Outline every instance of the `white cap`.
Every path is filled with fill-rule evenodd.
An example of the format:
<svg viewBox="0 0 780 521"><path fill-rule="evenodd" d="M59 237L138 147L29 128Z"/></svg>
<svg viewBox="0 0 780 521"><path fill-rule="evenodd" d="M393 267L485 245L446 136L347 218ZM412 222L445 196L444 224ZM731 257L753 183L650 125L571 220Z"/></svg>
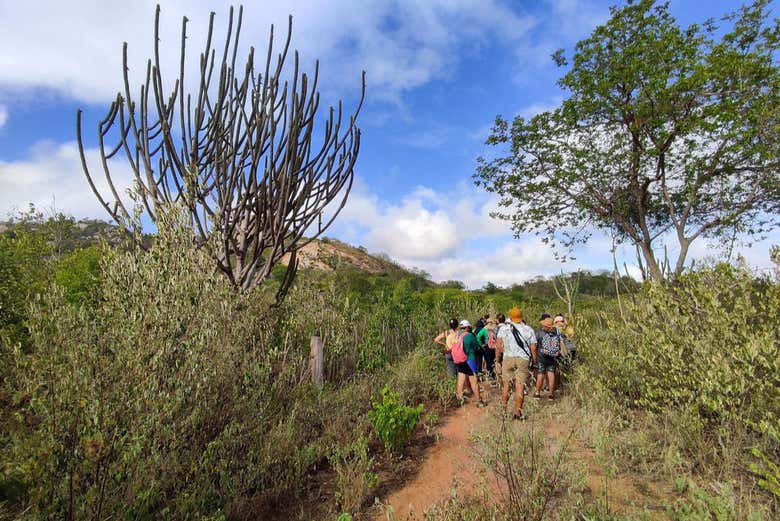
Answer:
<svg viewBox="0 0 780 521"><path fill-rule="evenodd" d="M461 328L467 327L471 327L471 325L469 321L464 319L460 321L459 326Z"/></svg>

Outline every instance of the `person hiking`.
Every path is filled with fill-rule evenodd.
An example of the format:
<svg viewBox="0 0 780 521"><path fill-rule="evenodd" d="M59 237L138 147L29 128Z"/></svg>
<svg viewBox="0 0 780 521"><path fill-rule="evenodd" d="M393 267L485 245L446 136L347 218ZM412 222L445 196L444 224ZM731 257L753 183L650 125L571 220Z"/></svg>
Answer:
<svg viewBox="0 0 780 521"><path fill-rule="evenodd" d="M553 318L546 313L540 322L541 328L537 333L536 338L538 349L536 385L535 389L534 398L541 398L541 392L546 378L548 390L548 398L553 401L555 397L556 369L561 352L560 345L562 340L555 328Z"/></svg>
<svg viewBox="0 0 780 521"><path fill-rule="evenodd" d="M478 381L482 381L484 374L483 370L484 360L484 347L482 343L478 341L478 348L475 354ZM485 315L478 318L473 328L472 332L478 340L479 339L478 335L482 332L486 325L489 315Z"/></svg>
<svg viewBox="0 0 780 521"><path fill-rule="evenodd" d="M553 324L558 334L561 338L563 343L562 347L563 358L568 360L565 362L570 362L575 358L576 352L576 346L573 341L574 329L571 325L569 325L565 317L561 312L553 318ZM568 349L568 353L563 352L565 351L564 346Z"/></svg>
<svg viewBox="0 0 780 521"><path fill-rule="evenodd" d="M497 338L500 334L501 329L506 326L506 317L503 313L498 313L496 318L497 324L495 333ZM501 376L501 367L503 354L497 348L496 353L496 358L495 362L496 366L495 369L497 374Z"/></svg>
<svg viewBox="0 0 780 521"><path fill-rule="evenodd" d="M540 321L540 325L538 329L535 329L535 334L538 341L542 332L541 326L541 322L548 318L552 316L548 313L545 312L541 314L539 321ZM538 378L539 371L538 370L538 363L534 363L532 366L532 375L533 385L535 389L535 384ZM535 393L533 397L538 398Z"/></svg>
<svg viewBox="0 0 780 521"><path fill-rule="evenodd" d="M473 394L477 401L477 407L483 407L487 405L481 397L476 375L476 350L478 346L476 338L471 331L472 327L468 320L462 320L459 325L460 331L452 347L453 359L455 361L458 374L456 391L456 395L461 405L465 403L463 392L467 379L472 389Z"/></svg>
<svg viewBox="0 0 780 521"><path fill-rule="evenodd" d="M513 419L522 420L526 418L522 411L524 400L524 388L529 376L529 365L537 360L537 340L533 329L524 324L522 310L514 306L510 311L504 326L499 329L497 341L497 351L503 355L502 368L502 404L505 411L507 406L511 389L514 381L514 404Z"/></svg>
<svg viewBox="0 0 780 521"><path fill-rule="evenodd" d="M473 334L478 335L481 330L485 327L489 318L489 315L485 315L478 318L473 327Z"/></svg>
<svg viewBox="0 0 780 521"><path fill-rule="evenodd" d="M496 338L497 328L497 321L492 318L488 318L485 327L477 333L476 337L482 349L486 370L491 382L491 387L496 387L495 360L496 352L495 352L497 337Z"/></svg>
<svg viewBox="0 0 780 521"><path fill-rule="evenodd" d="M457 319L453 318L448 322L449 329L441 333L436 337L434 339L434 343L440 345L443 349L444 356L448 374L453 378L457 378L457 370L453 361L451 350L452 343L454 342L458 334L458 327L459 323Z"/></svg>

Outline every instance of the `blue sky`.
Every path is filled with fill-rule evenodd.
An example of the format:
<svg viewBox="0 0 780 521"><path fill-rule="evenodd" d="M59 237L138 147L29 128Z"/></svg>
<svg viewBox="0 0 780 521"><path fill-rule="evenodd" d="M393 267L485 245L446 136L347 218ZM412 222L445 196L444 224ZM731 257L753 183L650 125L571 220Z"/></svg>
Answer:
<svg viewBox="0 0 780 521"><path fill-rule="evenodd" d="M491 152L483 143L495 116L530 115L556 106L563 95L554 83L562 72L549 57L558 48L570 49L608 17L610 3L596 0L454 0L382 1L311 0L287 2L246 2L243 42L265 50L270 23L284 27L288 13L294 16L293 43L306 62L320 58L324 100L344 99L347 108L355 104L362 68L368 72L367 101L359 119L363 134L355 186L346 209L328 234L430 272L434 280L457 279L479 288L489 280L502 286L561 270L612 268L609 239L598 235L576 252L576 261L560 266L546 246L533 236L513 239L507 223L488 218L496 200L474 188L471 180L477 156ZM75 145L75 110L83 107L87 129L94 126L121 85L121 44L129 42L131 73L140 70L151 49L154 2L96 1L56 2L0 0L0 215L33 203L43 208L52 206L78 217L105 217L83 178ZM174 68L181 16L188 15L192 50L200 46L210 10L216 10L218 22L226 20L227 2L185 1L161 2L164 57ZM670 8L681 24L717 17L742 4L734 1L673 0ZM777 232L762 242L738 248L751 264L761 268L769 267L768 245L780 242ZM721 253L703 239L693 244L692 259ZM620 249L619 258L631 268L635 263L632 250Z"/></svg>

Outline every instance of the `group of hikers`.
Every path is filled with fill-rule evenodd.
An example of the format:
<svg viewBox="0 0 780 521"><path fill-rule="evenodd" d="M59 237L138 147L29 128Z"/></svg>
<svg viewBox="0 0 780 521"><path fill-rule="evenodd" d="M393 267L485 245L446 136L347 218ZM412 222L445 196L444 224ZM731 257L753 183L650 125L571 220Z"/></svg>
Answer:
<svg viewBox="0 0 780 521"><path fill-rule="evenodd" d="M449 329L439 334L433 341L443 349L449 375L456 379L456 395L460 405L465 404L468 385L478 407L485 407L486 403L480 390L480 382L490 382L491 387L501 386L503 411L507 411L510 393L514 390L514 404L512 417L517 420L524 420L523 407L526 385L533 374L533 397L540 399L546 383L547 398L554 401L556 394L557 374L559 365L573 359L576 347L572 341L573 329L567 322L563 314L551 315L547 313L542 314L539 321L540 327L535 330L526 323L521 308L513 307L507 315L499 314L494 318L487 315L479 318L473 326L468 320L450 319Z"/></svg>

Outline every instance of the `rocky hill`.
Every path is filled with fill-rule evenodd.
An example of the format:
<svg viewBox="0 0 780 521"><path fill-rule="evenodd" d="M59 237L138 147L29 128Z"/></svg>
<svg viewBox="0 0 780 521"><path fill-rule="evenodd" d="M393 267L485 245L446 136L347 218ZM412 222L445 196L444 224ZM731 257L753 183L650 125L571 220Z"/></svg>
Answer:
<svg viewBox="0 0 780 521"><path fill-rule="evenodd" d="M319 240L315 240L304 246L298 251L299 267L303 269L311 269L330 272L342 269L354 269L377 275L395 275L410 274L409 270L392 261L388 256L370 254L363 247L355 247L335 239L329 238L324 238ZM282 263L286 265L289 260L289 254L283 258Z"/></svg>

